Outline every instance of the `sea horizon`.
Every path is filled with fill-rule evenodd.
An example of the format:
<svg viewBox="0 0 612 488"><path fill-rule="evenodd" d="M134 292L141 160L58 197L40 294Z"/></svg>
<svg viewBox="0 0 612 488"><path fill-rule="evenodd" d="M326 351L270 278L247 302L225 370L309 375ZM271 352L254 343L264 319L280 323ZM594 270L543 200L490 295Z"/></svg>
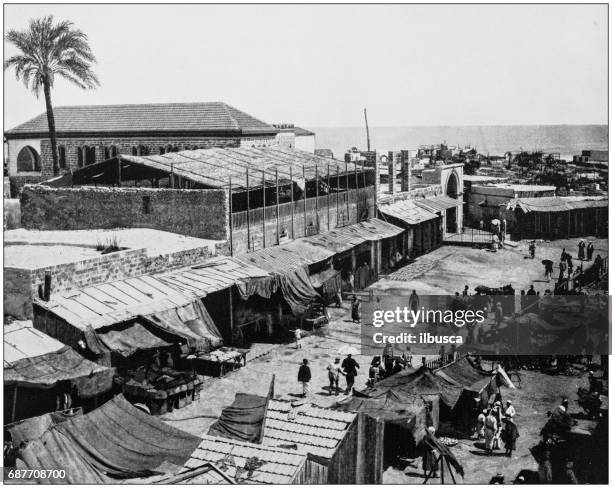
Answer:
<svg viewBox="0 0 612 488"><path fill-rule="evenodd" d="M608 124L534 124L532 125L452 125L430 126L370 126L371 148L380 152L393 151L404 149L417 149L419 145L427 145L445 143L452 146L472 146L481 154L502 155L507 152L526 151L541 151L549 153L559 153L562 158L569 159L574 155L580 154L582 150L608 150ZM353 147L363 150L367 146L365 126L326 127L321 126L308 128L316 134L316 148L332 149L335 157L341 159L345 151Z"/></svg>

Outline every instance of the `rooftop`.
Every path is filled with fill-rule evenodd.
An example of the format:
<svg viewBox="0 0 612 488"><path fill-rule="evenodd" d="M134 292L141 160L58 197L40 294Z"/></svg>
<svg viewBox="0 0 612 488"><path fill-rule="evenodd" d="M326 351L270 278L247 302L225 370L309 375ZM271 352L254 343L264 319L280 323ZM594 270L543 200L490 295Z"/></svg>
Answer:
<svg viewBox="0 0 612 488"><path fill-rule="evenodd" d="M4 324L4 365L6 366L23 359L33 358L58 351L65 347L65 345L44 333L33 328L32 321L15 321L9 324Z"/></svg>
<svg viewBox="0 0 612 488"><path fill-rule="evenodd" d="M279 131L272 126L223 102L207 102L201 103L136 104L116 105L64 106L55 107L54 112L56 127L59 136L74 134L89 134L102 133L106 134L163 133L191 133L206 134L217 133L253 135L262 134L274 135ZM6 132L6 137L43 136L48 133L46 112Z"/></svg>
<svg viewBox="0 0 612 488"><path fill-rule="evenodd" d="M274 147L258 148L245 148L216 148L192 150L146 156L120 155L122 179L126 181L137 178L142 172L142 168L146 168L152 177L162 177L173 174L209 188L228 188L231 180L233 189L261 186L263 178L267 186L275 185L277 170L280 184L288 184L290 177L295 181L306 179L327 178L328 169L332 180L338 175L352 174L357 171L374 171L371 169L358 167L351 163L323 157L304 151ZM75 171L73 175L73 184L106 183L115 183L117 179L117 157L106 161L84 167ZM247 171L249 171L249 181L247 181Z"/></svg>
<svg viewBox="0 0 612 488"><path fill-rule="evenodd" d="M279 400L270 400L266 413L263 444L275 446L293 444L297 445L297 452L310 454L324 458L331 459L355 418L357 414L324 408L309 404L293 407L291 402Z"/></svg>
<svg viewBox="0 0 612 488"><path fill-rule="evenodd" d="M300 474L306 461L306 456L294 451L218 437L203 435L202 441L185 465L185 468L190 469L196 468L206 463L210 463L219 467L224 465L229 468L224 471L225 475L240 483L269 484L291 484ZM236 480L237 468L244 468L246 462L253 457L263 461L262 465L256 468L248 478L246 472ZM235 462L235 466L229 461L230 456Z"/></svg>
<svg viewBox="0 0 612 488"><path fill-rule="evenodd" d="M102 255L100 251L96 250L96 246L103 245L116 240L119 247L130 249L145 249L149 257L203 247L208 247L214 255L215 247L220 241L201 239L152 229L140 228L125 229L61 230L38 230L16 229L4 231L4 266L27 269L34 269L96 258Z"/></svg>

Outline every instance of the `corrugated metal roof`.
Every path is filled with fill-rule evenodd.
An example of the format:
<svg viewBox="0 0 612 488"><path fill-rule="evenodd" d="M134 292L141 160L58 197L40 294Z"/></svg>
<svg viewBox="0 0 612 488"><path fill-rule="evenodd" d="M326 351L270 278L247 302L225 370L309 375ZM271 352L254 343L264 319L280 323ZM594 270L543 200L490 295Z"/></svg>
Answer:
<svg viewBox="0 0 612 488"><path fill-rule="evenodd" d="M373 168L363 168L354 164L319 156L305 151L275 147L258 148L242 147L238 148L210 148L166 153L162 155L136 156L121 154L122 171L129 180L129 164L147 167L168 174L173 174L202 185L214 188L228 188L231 176L232 189L247 188L246 173L249 169L249 188L260 187L265 180L266 186L276 185L276 173L278 169L279 184L287 184L290 176L296 181L305 179L313 181L318 173L319 179L326 180L328 165L332 183L339 170L340 175L352 174L356 171L373 171ZM113 182L116 180L116 158L76 169L73 174L73 181L77 184L93 180L108 171Z"/></svg>
<svg viewBox="0 0 612 488"><path fill-rule="evenodd" d="M393 237L402 233L403 229L381 220L377 218L373 218L366 221L344 227L340 227L324 233L308 237L302 238L303 242L331 250L335 253L347 251L367 241L377 241L386 238Z"/></svg>
<svg viewBox="0 0 612 488"><path fill-rule="evenodd" d="M417 205L411 200L403 200L391 204L379 206L379 211L385 214L399 219L411 225L416 225L423 222L439 218L437 214L423 208Z"/></svg>
<svg viewBox="0 0 612 488"><path fill-rule="evenodd" d="M228 132L242 134L275 134L279 131L272 126L223 102L206 102L202 103L138 104L112 105L66 106L53 107L57 133L131 132L162 132L166 133L179 131L194 132ZM6 136L17 135L48 133L47 115L44 113L6 132Z"/></svg>
<svg viewBox="0 0 612 488"><path fill-rule="evenodd" d="M445 195L440 195L435 197L429 198L417 199L413 200L415 204L422 208L431 212L439 212L462 205L463 203L462 201L457 199L453 199Z"/></svg>
<svg viewBox="0 0 612 488"><path fill-rule="evenodd" d="M146 275L52 294L51 300L47 302L35 300L40 306L49 310L67 322L81 329L91 326L95 329L132 319L140 315L148 315L186 305L215 291L225 289L244 279L270 276L266 271L245 264L228 257L217 257L200 265L155 275Z"/></svg>
<svg viewBox="0 0 612 488"><path fill-rule="evenodd" d="M237 466L243 468L248 458L256 457L265 463L255 470L250 478L243 476L238 479L239 483L272 484L291 484L296 475L302 470L306 460L305 454L269 446L249 443L226 438L203 435L203 440L187 462L185 468L192 469L200 466L208 462L219 468L230 454L233 457ZM223 471L226 476L235 479L236 469L230 464L227 470Z"/></svg>
<svg viewBox="0 0 612 488"><path fill-rule="evenodd" d="M320 407L310 404L306 404L293 408L291 402L276 400L270 400L266 414L263 443L275 446L289 444L297 445L298 452L309 453L324 458L330 459L356 417L356 413L343 412Z"/></svg>
<svg viewBox="0 0 612 488"><path fill-rule="evenodd" d="M32 321L17 321L4 325L4 367L23 359L33 358L58 351L65 347L65 345L44 333L33 328Z"/></svg>

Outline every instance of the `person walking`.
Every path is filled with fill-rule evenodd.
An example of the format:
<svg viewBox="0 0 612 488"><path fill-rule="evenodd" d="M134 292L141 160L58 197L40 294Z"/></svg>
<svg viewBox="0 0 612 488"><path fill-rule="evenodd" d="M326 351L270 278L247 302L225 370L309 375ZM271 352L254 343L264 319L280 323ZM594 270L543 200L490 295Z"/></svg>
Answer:
<svg viewBox="0 0 612 488"><path fill-rule="evenodd" d="M550 260L546 260L545 263L545 279L549 282L550 280L553 276L553 262Z"/></svg>
<svg viewBox="0 0 612 488"><path fill-rule="evenodd" d="M567 265L565 260L561 260L559 264L559 276L558 281L562 281L564 279L566 268L567 270Z"/></svg>
<svg viewBox="0 0 612 488"><path fill-rule="evenodd" d="M302 398L306 398L310 392L311 371L308 365L309 363L307 359L303 359L303 363L300 367L298 371L298 381L302 386Z"/></svg>
<svg viewBox="0 0 612 488"><path fill-rule="evenodd" d="M356 375L359 368L359 364L353 359L351 354L348 354L346 358L343 361L341 366L344 373L346 377L347 388L345 394L347 395L351 394L353 388Z"/></svg>
<svg viewBox="0 0 612 488"><path fill-rule="evenodd" d="M300 343L302 336L301 329L297 328L296 328L294 332L294 336L296 345L296 350L301 349L301 341Z"/></svg>
<svg viewBox="0 0 612 488"><path fill-rule="evenodd" d="M511 400L506 401L506 409L504 413L507 418L513 419L516 414L516 411L513 405Z"/></svg>
<svg viewBox="0 0 612 488"><path fill-rule="evenodd" d="M340 390L339 381L340 375L344 375L341 368L340 362L340 358L335 358L334 361L327 366L329 383L329 393L330 397L335 389L335 395L338 395Z"/></svg>
<svg viewBox="0 0 612 488"><path fill-rule="evenodd" d="M585 243L583 239L581 239L578 245L578 259L582 261L583 260L585 259Z"/></svg>
<svg viewBox="0 0 612 488"><path fill-rule="evenodd" d="M485 409L478 415L477 420L477 424L476 431L477 439L484 439L485 435L485 425L487 410Z"/></svg>
<svg viewBox="0 0 612 488"><path fill-rule="evenodd" d="M433 442L426 442L427 438L433 438L435 435L435 428L432 426L428 426L426 432L425 439L423 440L421 445L422 455L422 467L425 479L430 472L431 474L430 478L438 478L437 468L438 469L438 451L432 447Z"/></svg>
<svg viewBox="0 0 612 488"><path fill-rule="evenodd" d="M503 311L502 307L501 302L497 302L495 312L495 322L498 327L499 327L503 319Z"/></svg>
<svg viewBox="0 0 612 488"><path fill-rule="evenodd" d="M351 314L352 322L355 323L360 323L361 321L361 301L355 296L357 295L353 295L351 305Z"/></svg>
<svg viewBox="0 0 612 488"><path fill-rule="evenodd" d="M497 425L497 421L493 413L492 409L490 409L487 414L485 421L485 450L487 455L492 455L493 451L493 445L498 426Z"/></svg>
<svg viewBox="0 0 612 488"><path fill-rule="evenodd" d="M593 241L589 241L586 248L587 260L587 261L591 261L594 251L594 246L592 242Z"/></svg>
<svg viewBox="0 0 612 488"><path fill-rule="evenodd" d="M416 313L419 307L419 298L416 292L416 290L413 290L412 293L409 298L409 305L410 309Z"/></svg>
<svg viewBox="0 0 612 488"><path fill-rule="evenodd" d="M506 416L503 420L504 422L504 427L501 433L501 439L504 443L505 449L505 456L511 457L513 452L516 448L516 440L519 436L518 428L513 421L511 417Z"/></svg>

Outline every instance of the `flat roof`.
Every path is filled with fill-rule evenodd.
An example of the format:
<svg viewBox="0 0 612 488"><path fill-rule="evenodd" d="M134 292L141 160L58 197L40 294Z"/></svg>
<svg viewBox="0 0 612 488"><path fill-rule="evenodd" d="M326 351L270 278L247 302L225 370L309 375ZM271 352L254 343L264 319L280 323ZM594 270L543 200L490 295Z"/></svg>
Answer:
<svg viewBox="0 0 612 488"><path fill-rule="evenodd" d="M224 241L201 239L148 228L131 228L125 229L50 230L11 229L4 232L4 267L10 267L28 269L34 269L90 259L104 256L94 248L99 244L103 245L116 240L119 247L124 247L130 250L139 249L145 249L148 257L192 249L208 247L214 255L217 244Z"/></svg>
<svg viewBox="0 0 612 488"><path fill-rule="evenodd" d="M38 330L33 328L32 321L15 321L9 324L4 324L4 365L7 366L20 360L32 358L59 351L67 346L57 340Z"/></svg>

